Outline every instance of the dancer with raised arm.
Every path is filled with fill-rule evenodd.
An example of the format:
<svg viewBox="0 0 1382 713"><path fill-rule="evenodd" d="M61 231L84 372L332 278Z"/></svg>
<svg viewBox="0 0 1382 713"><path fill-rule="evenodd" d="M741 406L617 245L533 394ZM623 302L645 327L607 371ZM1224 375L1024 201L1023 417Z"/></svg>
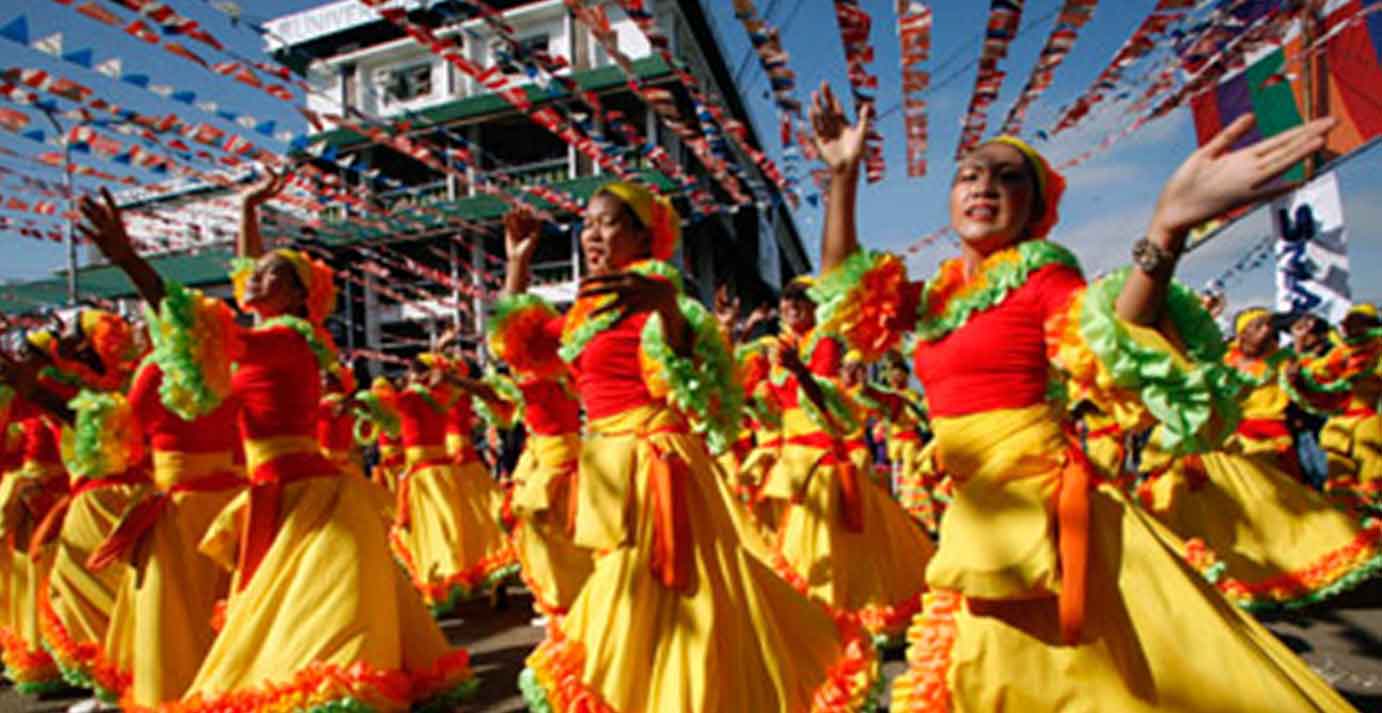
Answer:
<svg viewBox="0 0 1382 713"><path fill-rule="evenodd" d="M1046 239L1057 220L1064 181L1038 152L1012 136L989 140L960 160L949 195L951 224L961 241L961 254L924 283L909 282L899 257L861 249L854 217L860 163L871 118L868 110L851 126L829 87L821 87L810 112L818 148L831 173L819 295L822 325L874 359L910 331L917 335L914 368L927 394L938 448L954 485L954 500L940 525L940 547L925 572L930 591L909 632L908 671L894 681L891 711L1165 711L1349 711L1344 700L1259 624L1232 606L1175 554L1176 539L1109 485L1097 482L1063 413L1045 401L1052 366L1079 385L1079 392L1134 426L1164 422L1164 445L1173 450L1209 449L1231 430L1232 389L1219 360L1222 338L1195 294L1170 280L1190 226L1277 194L1274 178L1319 146L1332 121L1316 121L1236 152L1229 149L1250 129L1250 118L1236 122L1186 161L1165 185L1148 234L1134 244L1135 267L1086 286L1073 254Z"/></svg>

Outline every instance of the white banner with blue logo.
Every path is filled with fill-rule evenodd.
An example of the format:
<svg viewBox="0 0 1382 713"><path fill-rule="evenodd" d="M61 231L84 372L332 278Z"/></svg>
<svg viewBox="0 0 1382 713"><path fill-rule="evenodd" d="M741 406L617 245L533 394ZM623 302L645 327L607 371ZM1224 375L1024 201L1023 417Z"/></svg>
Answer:
<svg viewBox="0 0 1382 713"><path fill-rule="evenodd" d="M1298 313L1311 312L1337 324L1351 305L1346 229L1337 175L1331 172L1320 176L1292 193L1273 202L1271 207L1276 239L1276 309L1280 312Z"/></svg>

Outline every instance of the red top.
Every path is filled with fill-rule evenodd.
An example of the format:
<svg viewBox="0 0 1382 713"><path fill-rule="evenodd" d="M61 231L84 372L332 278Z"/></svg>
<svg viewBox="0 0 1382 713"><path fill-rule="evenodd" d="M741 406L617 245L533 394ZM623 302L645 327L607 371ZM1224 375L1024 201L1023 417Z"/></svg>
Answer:
<svg viewBox="0 0 1382 713"><path fill-rule="evenodd" d="M354 417L349 408L342 409L336 414L338 402L333 399L324 399L319 402L316 421L316 429L317 437L323 448L334 451L349 450L354 447Z"/></svg>
<svg viewBox="0 0 1382 713"><path fill-rule="evenodd" d="M578 432L580 428L580 402L557 380L536 380L519 383L518 386L524 397L524 423L530 434L546 436L552 436Z"/></svg>
<svg viewBox="0 0 1382 713"><path fill-rule="evenodd" d="M639 356L642 330L651 312L633 314L602 331L590 340L572 365L576 389L589 417L595 419L607 417L638 407L651 404L654 400L643 381ZM559 318L548 322L548 334L559 340L564 320Z"/></svg>
<svg viewBox="0 0 1382 713"><path fill-rule="evenodd" d="M806 366L810 373L816 376L833 379L839 376L842 365L843 351L841 343L833 337L826 337L819 340L816 344ZM798 407L798 383L795 376L789 373L781 386L773 385L770 379L769 386L776 399L783 409Z"/></svg>
<svg viewBox="0 0 1382 713"><path fill-rule="evenodd" d="M236 425L236 410L232 396L211 413L192 421L186 421L165 407L159 394L164 374L158 365L149 361L137 372L129 393L129 400L139 428L148 436L153 450L200 453L237 451L239 443Z"/></svg>
<svg viewBox="0 0 1382 713"><path fill-rule="evenodd" d="M428 400L411 388L400 390L397 400L401 426L400 442L403 447L445 446L448 419L434 407Z"/></svg>
<svg viewBox="0 0 1382 713"><path fill-rule="evenodd" d="M472 402L468 395L462 394L448 410L445 417L445 434L458 434L467 438L471 436L475 420Z"/></svg>
<svg viewBox="0 0 1382 713"><path fill-rule="evenodd" d="M321 381L318 361L305 338L288 326L269 327L242 331L245 349L232 380L232 391L237 397L241 406L239 418L242 435L247 439L292 436L316 438L315 420L321 393Z"/></svg>
<svg viewBox="0 0 1382 713"><path fill-rule="evenodd" d="M60 442L61 426L40 407L16 395L12 407L12 420L18 423L21 433L21 441L19 447L19 461L46 464L55 464L61 462Z"/></svg>
<svg viewBox="0 0 1382 713"><path fill-rule="evenodd" d="M944 417L965 415L997 409L1026 407L1045 401L1049 371L1044 325L1048 318L1066 308L1073 296L1085 283L1078 270L1062 265L1049 265L1030 275L1026 283L1011 292L999 305L972 315L967 323L936 342L922 342L917 349L915 359L916 374L925 388L932 415Z"/></svg>

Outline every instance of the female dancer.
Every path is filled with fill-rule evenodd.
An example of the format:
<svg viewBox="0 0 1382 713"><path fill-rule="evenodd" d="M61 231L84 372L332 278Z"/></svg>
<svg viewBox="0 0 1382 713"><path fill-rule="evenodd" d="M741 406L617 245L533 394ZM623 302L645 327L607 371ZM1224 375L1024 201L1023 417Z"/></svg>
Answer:
<svg viewBox="0 0 1382 713"><path fill-rule="evenodd" d="M458 602L493 590L517 570L513 551L497 520L503 495L483 466L470 440L468 426L473 418L468 395L461 392L448 379L457 368L439 354L426 354L423 360L425 370L397 396L407 471L400 481L395 527L391 536L394 549L435 616L449 612ZM467 428L450 428L465 423Z"/></svg>
<svg viewBox="0 0 1382 713"><path fill-rule="evenodd" d="M881 639L899 639L913 615L919 610L925 585L923 569L935 548L902 508L871 479L872 463L854 405L840 393L843 351L839 341L814 329L814 305L800 280L783 291L791 298L782 314L787 332L773 357L777 364L771 379L774 395L783 408L783 452L769 476L764 494L787 503L777 537L777 570L801 591L835 609L857 613L870 634Z"/></svg>
<svg viewBox="0 0 1382 713"><path fill-rule="evenodd" d="M66 373L84 374L83 385L99 384L100 389L85 389L69 403L75 413L71 430L64 433L63 458L71 478L70 491L49 513L30 548L40 546L48 534L55 534L48 573L39 590L39 620L45 643L66 679L71 685L94 691L99 698L113 702L123 693L127 677L102 649L115 605L128 583L123 568L89 569L86 561L105 540L148 481L144 436L134 423L130 405L123 391L137 357L130 325L118 315L100 310L83 309L76 323L79 341L71 356L75 369L63 369L62 339L55 362Z"/></svg>
<svg viewBox="0 0 1382 713"><path fill-rule="evenodd" d="M29 556L34 533L56 503L67 494L67 474L62 464L59 445L62 421L53 413L65 410L67 400L76 394L71 387L50 377L55 336L47 330L28 333L19 360L4 359L4 384L8 390L6 432L18 431L20 441L15 444L17 467L6 472L0 486L0 617L0 655L3 659L5 675L21 693L37 694L62 687L63 680L51 655L43 648L37 613L38 591L48 562ZM44 364L45 376L38 376L39 364Z"/></svg>
<svg viewBox="0 0 1382 713"><path fill-rule="evenodd" d="M492 355L503 362L518 361L524 368L512 367L519 392L511 396L527 430L523 451L513 474L513 490L507 506L513 521L512 541L521 565L522 578L533 594L536 609L545 617L564 617L593 570L593 554L572 541L577 519L576 488L581 426L580 404L565 365L555 358L539 365L522 357L529 345L504 341L505 335L513 334L517 320L556 316L545 313L539 300L524 297L508 301L493 316L489 346ZM535 229L533 216L515 211L505 218L511 232L522 236Z"/></svg>
<svg viewBox="0 0 1382 713"><path fill-rule="evenodd" d="M1382 419L1377 410L1382 401L1382 370L1374 366L1354 378L1348 389L1350 396L1347 403L1330 416L1320 435L1320 445L1326 452L1329 475L1325 490L1363 504L1382 505ZM1378 332L1382 324L1376 306L1369 304L1356 304L1351 308L1341 324L1342 339L1346 342L1361 346L1366 342L1382 339Z"/></svg>
<svg viewBox="0 0 1382 713"><path fill-rule="evenodd" d="M204 540L201 548L222 564L235 566L223 627L181 699L161 707L172 711L272 710L283 706L307 709L347 706L372 711L403 711L413 703L459 696L474 686L466 652L452 649L390 558L385 530L363 481L345 477L321 455L313 423L322 385L318 373L338 363L322 322L335 305L330 268L295 250L265 252L258 224L258 206L285 187L285 177L271 176L244 199L237 252L243 260L233 276L241 306L260 317L259 326L234 330L243 347L230 380L229 394L237 401L239 427L251 489L227 506ZM133 252L123 231L101 230L99 240L119 251ZM194 339L177 324L164 321L165 338L177 341ZM165 297L163 309L176 309ZM170 282L164 292L176 294Z"/></svg>
<svg viewBox="0 0 1382 713"><path fill-rule="evenodd" d="M814 96L811 117L821 155L831 171L822 264L822 321L869 357L913 329L919 338L914 364L931 406L934 432L956 495L941 524L941 545L925 572L931 590L909 633L908 671L894 682L892 711L974 711L1349 710L1348 704L1248 615L1231 607L1172 552L1173 539L1109 485L1094 483L1077 441L1045 397L1053 362L1131 422L1149 412L1172 424L1170 446L1200 445L1225 428L1203 404L1223 405L1233 393L1209 391L1223 367L1215 360L1196 365L1177 354L1148 324L1176 333L1193 355L1207 355L1201 337L1221 347L1217 330L1192 293L1169 282L1173 264L1189 226L1273 194L1269 180L1321 145L1331 121L1315 122L1239 152L1227 151L1250 127L1250 119L1238 121L1181 165L1163 190L1147 241L1138 243L1138 267L1086 288L1071 253L1043 240L1056 221L1063 181L1035 151L1017 139L1001 138L982 144L960 161L950 195L951 223L962 242L962 257L946 262L925 285L908 281L898 257L861 251L854 222L855 198L870 110L850 126L828 86ZM1172 394L1197 396L1197 402L1168 401ZM1135 411L1139 395L1149 411Z"/></svg>
<svg viewBox="0 0 1382 713"><path fill-rule="evenodd" d="M589 275L575 304L563 317L544 306L522 319L506 318L500 342L527 346L523 353L504 355L515 369L530 370L562 358L574 369L574 384L588 419L580 459L575 543L597 551L596 566L565 618L549 627L548 637L529 658L519 686L534 710L651 712L856 710L866 708L877 676L877 659L855 625L843 618L840 631L825 611L791 589L741 543L731 494L718 474L707 443L726 448L737 432L741 400L727 346L710 312L681 292L679 275L667 263L679 240L679 218L671 206L639 186L618 182L606 185L589 200L581 240ZM529 222L511 221L507 229L508 267L502 311L525 298L538 233Z"/></svg>
<svg viewBox="0 0 1382 713"><path fill-rule="evenodd" d="M1234 434L1216 451L1179 457L1169 467L1148 478L1139 488L1140 499L1151 514L1186 541L1186 555L1231 601L1251 610L1301 606L1317 602L1351 587L1382 568L1382 523L1363 528L1356 524L1359 514L1342 511L1299 479L1300 467L1291 429L1287 426L1287 410L1298 391L1283 377L1295 358L1289 349L1279 349L1269 311L1249 308L1235 318L1237 335L1224 360L1246 388L1238 401L1243 415Z"/></svg>

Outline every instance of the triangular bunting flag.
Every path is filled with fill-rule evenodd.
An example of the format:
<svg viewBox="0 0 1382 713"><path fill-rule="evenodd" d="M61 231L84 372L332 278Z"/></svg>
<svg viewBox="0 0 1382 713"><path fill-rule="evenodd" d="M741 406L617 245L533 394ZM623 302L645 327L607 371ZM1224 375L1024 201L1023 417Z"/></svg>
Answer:
<svg viewBox="0 0 1382 713"><path fill-rule="evenodd" d="M88 69L92 67L93 53L91 49L84 49L62 55L62 59L68 62Z"/></svg>
<svg viewBox="0 0 1382 713"><path fill-rule="evenodd" d="M150 79L147 75L139 74L130 74L122 77L121 79L127 83L143 88L148 87Z"/></svg>
<svg viewBox="0 0 1382 713"><path fill-rule="evenodd" d="M21 15L0 29L0 37L25 45L29 45L29 30L27 19L24 15Z"/></svg>
<svg viewBox="0 0 1382 713"><path fill-rule="evenodd" d="M47 37L39 39L33 42L32 48L36 50L55 57L59 57L62 53L63 37L61 32L57 32Z"/></svg>
<svg viewBox="0 0 1382 713"><path fill-rule="evenodd" d="M95 71L113 79L120 79L123 73L122 59L116 57L108 60L96 66Z"/></svg>

